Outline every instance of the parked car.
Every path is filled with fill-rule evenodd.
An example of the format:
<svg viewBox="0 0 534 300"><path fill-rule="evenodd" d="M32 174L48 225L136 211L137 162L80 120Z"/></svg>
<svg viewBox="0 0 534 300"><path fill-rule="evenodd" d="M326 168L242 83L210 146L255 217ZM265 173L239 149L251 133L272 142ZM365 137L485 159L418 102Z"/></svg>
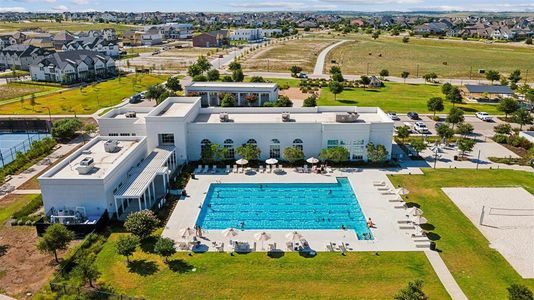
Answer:
<svg viewBox="0 0 534 300"><path fill-rule="evenodd" d="M478 112L475 114L477 118L483 121L487 122L491 122L493 120L491 116L486 112Z"/></svg>
<svg viewBox="0 0 534 300"><path fill-rule="evenodd" d="M446 124L443 122L436 122L434 125L434 126L436 129L440 127L440 126Z"/></svg>
<svg viewBox="0 0 534 300"><path fill-rule="evenodd" d="M428 134L429 132L429 131L426 125L422 122L418 121L419 122L415 122L414 126L414 130L419 133L424 134Z"/></svg>
<svg viewBox="0 0 534 300"><path fill-rule="evenodd" d="M407 115L410 119L414 120L418 120L419 119L419 115L415 112L408 112Z"/></svg>
<svg viewBox="0 0 534 300"><path fill-rule="evenodd" d="M387 114L390 119L395 121L396 120L400 120L400 119L395 112L388 112Z"/></svg>
<svg viewBox="0 0 534 300"><path fill-rule="evenodd" d="M134 95L129 99L129 103L133 104L138 103L142 101L142 98L140 94L136 94Z"/></svg>
<svg viewBox="0 0 534 300"><path fill-rule="evenodd" d="M296 76L299 78L307 79L308 77L309 76L305 73L300 73Z"/></svg>

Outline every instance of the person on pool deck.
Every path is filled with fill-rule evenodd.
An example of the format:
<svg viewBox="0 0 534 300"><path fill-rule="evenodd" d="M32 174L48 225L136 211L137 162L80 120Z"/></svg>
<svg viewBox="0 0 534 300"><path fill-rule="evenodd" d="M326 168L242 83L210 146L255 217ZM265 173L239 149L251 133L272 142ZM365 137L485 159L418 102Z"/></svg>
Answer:
<svg viewBox="0 0 534 300"><path fill-rule="evenodd" d="M341 226L341 230L346 230L346 227L342 224Z"/></svg>
<svg viewBox="0 0 534 300"><path fill-rule="evenodd" d="M370 228L374 228L376 227L374 223L370 217L367 222L367 226Z"/></svg>

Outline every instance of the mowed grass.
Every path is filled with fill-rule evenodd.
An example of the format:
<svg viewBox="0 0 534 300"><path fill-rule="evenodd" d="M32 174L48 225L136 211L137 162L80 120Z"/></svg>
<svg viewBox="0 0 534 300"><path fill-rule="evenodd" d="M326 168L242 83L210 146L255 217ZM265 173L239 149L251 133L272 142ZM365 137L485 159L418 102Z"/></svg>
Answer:
<svg viewBox="0 0 534 300"><path fill-rule="evenodd" d="M292 78L264 78L266 82L269 82L276 83L280 86L286 86L286 85L290 87L299 87L299 85L301 80L300 79ZM246 76L244 82L250 82L250 77Z"/></svg>
<svg viewBox="0 0 534 300"><path fill-rule="evenodd" d="M17 98L23 96L28 96L34 94L37 96L43 93L47 93L59 90L62 88L51 86L39 85L35 85L19 83L8 83L0 85L0 103L5 100ZM26 97L24 98L30 98Z"/></svg>
<svg viewBox="0 0 534 300"><path fill-rule="evenodd" d="M433 299L450 299L422 251L420 252L381 252L378 256L370 252L349 253L346 257L337 253L319 253L315 258L305 258L296 253L287 253L279 258L269 258L266 253L255 253L231 256L225 253L206 253L189 256L185 253L177 253L170 258L170 264L166 265L158 255L137 250L127 265L125 258L116 254L115 243L119 234L113 233L96 259L96 265L101 274L99 283L109 285L118 293L149 299L169 299L178 297L185 299L317 299L321 298L336 299L390 299L411 280L424 279L424 291Z"/></svg>
<svg viewBox="0 0 534 300"><path fill-rule="evenodd" d="M119 33L126 31L140 28L139 26L135 26L123 24L111 23L103 23L81 22L76 22L62 21L61 23L57 22L32 21L23 23L15 22L0 22L0 32L12 32L20 30L35 28L39 28L43 30L50 31L60 31L65 30L74 32L78 31L99 30L107 28L113 28Z"/></svg>
<svg viewBox="0 0 534 300"><path fill-rule="evenodd" d="M340 64L343 72L349 74L366 74L369 67L369 74L378 74L381 69L388 69L391 76L399 76L404 71L410 72L410 77L416 77L419 65L419 77L426 73L435 72L440 78L470 78L470 71L472 67L472 78L484 78L477 74L479 69L493 69L508 74L518 68L525 74L527 70L534 70L534 47L525 47L494 43L490 44L479 42L429 39L411 37L409 43L402 43L402 37L393 37L383 34L376 40L372 40L369 35L358 34L352 35L353 41L341 45L332 50L327 57L326 71L331 67L330 61L335 60Z"/></svg>
<svg viewBox="0 0 534 300"><path fill-rule="evenodd" d="M7 221L8 221L13 214L18 211L22 208L28 203L34 199L40 196L39 194L30 195L9 194L0 200L0 225L4 226L2 225Z"/></svg>
<svg viewBox="0 0 534 300"><path fill-rule="evenodd" d="M442 191L441 187L501 187L520 186L534 194L534 173L506 170L424 169L424 175L390 175L390 179L395 186L400 185L407 188L411 193L404 199L419 206L424 212L425 217L429 220L428 228L434 228L433 233L441 256L461 288L469 299L507 299L507 293L506 288L513 283L518 283L526 285L534 291L534 279L523 280L518 274L498 252L490 247L488 241L461 211ZM525 238L525 243L532 242L532 236Z"/></svg>
<svg viewBox="0 0 534 300"><path fill-rule="evenodd" d="M129 97L136 93L144 90L150 86L165 81L169 76L162 76L143 74L137 75L135 74L124 77L112 79L107 81L91 85L84 88L75 88L70 90L57 93L36 98L35 110L27 103L22 107L20 103L16 102L3 105L0 106L0 114L47 114L49 111L43 107L49 107L52 114L92 114L100 108L115 105L119 103L125 98Z"/></svg>
<svg viewBox="0 0 534 300"><path fill-rule="evenodd" d="M441 85L423 84L407 84L386 82L385 87L376 89L370 88L354 88L346 89L341 93L337 95L337 101L328 88L323 88L318 101L318 105L323 106L377 106L381 108L385 111L392 111L400 113L405 113L410 111L414 111L418 113L431 113L427 107L428 98L437 97L445 98L441 91ZM467 113L473 113L479 111L485 111L491 114L503 114L497 110L497 105L470 104L464 103L462 104L456 104L456 106L462 108ZM453 105L448 101L444 100L445 109L444 113L448 112Z"/></svg>
<svg viewBox="0 0 534 300"><path fill-rule="evenodd" d="M251 71L285 72L289 73L289 68L293 65L297 65L303 68L304 72L312 72L319 54L324 48L337 41L331 38L302 38L283 42L265 49L261 49L246 59L242 64L244 70Z"/></svg>

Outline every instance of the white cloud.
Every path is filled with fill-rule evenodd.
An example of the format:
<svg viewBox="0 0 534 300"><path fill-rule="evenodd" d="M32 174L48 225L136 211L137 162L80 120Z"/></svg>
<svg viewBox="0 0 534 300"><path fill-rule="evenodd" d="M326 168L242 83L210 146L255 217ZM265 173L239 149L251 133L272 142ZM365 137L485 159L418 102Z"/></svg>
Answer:
<svg viewBox="0 0 534 300"><path fill-rule="evenodd" d="M0 13L11 12L27 12L28 10L26 8L22 7L0 7Z"/></svg>
<svg viewBox="0 0 534 300"><path fill-rule="evenodd" d="M334 9L338 7L336 5L328 4L313 4L301 2L296 2L282 1L280 2L249 2L231 3L230 6L238 8L249 9L259 9L288 10L296 10L313 9L317 10L322 9Z"/></svg>
<svg viewBox="0 0 534 300"><path fill-rule="evenodd" d="M72 3L79 5L85 5L89 3L89 0L71 0L71 4Z"/></svg>
<svg viewBox="0 0 534 300"><path fill-rule="evenodd" d="M52 8L54 9L52 10L59 12L64 12L69 10L70 9L66 6L64 5L60 5Z"/></svg>

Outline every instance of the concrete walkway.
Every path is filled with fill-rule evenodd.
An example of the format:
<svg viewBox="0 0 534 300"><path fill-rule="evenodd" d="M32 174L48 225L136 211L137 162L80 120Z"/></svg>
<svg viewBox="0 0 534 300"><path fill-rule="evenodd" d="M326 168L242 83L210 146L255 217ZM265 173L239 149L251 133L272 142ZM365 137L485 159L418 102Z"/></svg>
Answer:
<svg viewBox="0 0 534 300"><path fill-rule="evenodd" d="M349 40L343 40L327 47L320 53L318 57L314 68L313 75L323 75L324 66L325 64L325 60L327 55L331 50L344 43L348 41Z"/></svg>
<svg viewBox="0 0 534 300"><path fill-rule="evenodd" d="M438 253L434 251L425 251L425 255L431 264L438 277L453 300L459 300L468 299L459 286L455 280L442 259Z"/></svg>

